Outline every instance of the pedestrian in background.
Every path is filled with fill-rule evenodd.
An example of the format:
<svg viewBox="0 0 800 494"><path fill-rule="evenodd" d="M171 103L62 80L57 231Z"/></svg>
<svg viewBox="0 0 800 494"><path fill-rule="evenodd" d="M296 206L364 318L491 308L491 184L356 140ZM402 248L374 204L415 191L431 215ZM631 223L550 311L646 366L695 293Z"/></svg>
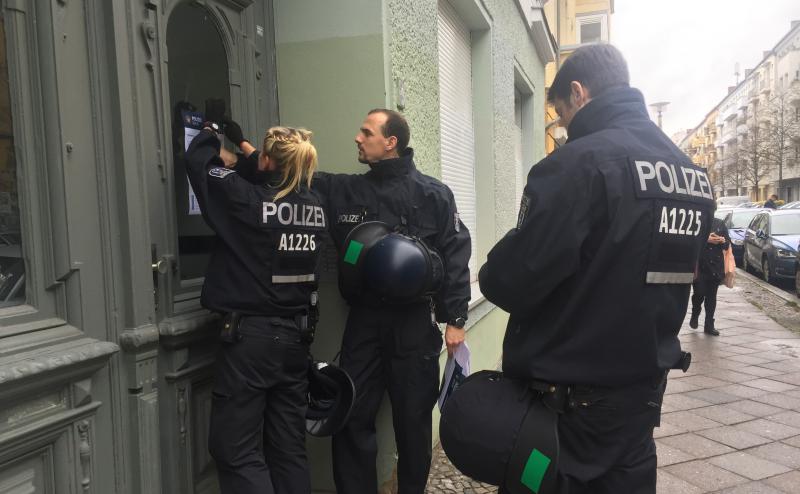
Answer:
<svg viewBox="0 0 800 494"><path fill-rule="evenodd" d="M696 329L699 324L699 315L704 304L705 310L704 333L718 337L719 333L714 326L714 320L718 287L725 281L725 264L724 260L725 252L731 245L729 234L727 228L722 220L715 218L712 222L712 230L702 250L698 263L697 276L693 284L692 306L690 324L691 328Z"/></svg>
<svg viewBox="0 0 800 494"><path fill-rule="evenodd" d="M777 209L777 206L776 201L778 201L778 196L774 194L772 194L765 203L763 207L766 208L773 209Z"/></svg>

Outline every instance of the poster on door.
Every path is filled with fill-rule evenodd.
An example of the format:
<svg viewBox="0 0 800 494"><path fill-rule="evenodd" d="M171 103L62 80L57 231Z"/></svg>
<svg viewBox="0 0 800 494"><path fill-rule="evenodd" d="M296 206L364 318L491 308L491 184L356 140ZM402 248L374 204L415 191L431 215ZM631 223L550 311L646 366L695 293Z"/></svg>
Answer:
<svg viewBox="0 0 800 494"><path fill-rule="evenodd" d="M184 143L185 147L184 151L188 150L189 145L202 129L204 120L202 112L181 111L181 114L184 125ZM195 194L189 182L188 191L188 198L189 202L188 215L200 215L201 211Z"/></svg>

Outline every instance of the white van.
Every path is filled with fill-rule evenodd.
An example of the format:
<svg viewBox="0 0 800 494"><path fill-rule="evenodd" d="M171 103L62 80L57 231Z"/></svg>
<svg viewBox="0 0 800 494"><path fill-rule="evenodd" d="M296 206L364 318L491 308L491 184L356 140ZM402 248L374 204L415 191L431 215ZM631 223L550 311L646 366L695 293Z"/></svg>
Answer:
<svg viewBox="0 0 800 494"><path fill-rule="evenodd" d="M751 202L749 196L729 196L725 197L717 198L717 208L726 207L734 207L746 203Z"/></svg>

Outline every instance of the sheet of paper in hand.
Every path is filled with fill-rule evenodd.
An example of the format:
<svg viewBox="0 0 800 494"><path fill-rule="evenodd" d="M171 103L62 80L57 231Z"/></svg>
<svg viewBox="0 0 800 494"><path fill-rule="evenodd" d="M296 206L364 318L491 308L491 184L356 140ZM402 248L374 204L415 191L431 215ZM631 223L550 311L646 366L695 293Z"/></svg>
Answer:
<svg viewBox="0 0 800 494"><path fill-rule="evenodd" d="M442 381L438 403L441 410L446 400L470 373L470 352L465 340L457 347L452 356L449 356L445 365L445 369Z"/></svg>

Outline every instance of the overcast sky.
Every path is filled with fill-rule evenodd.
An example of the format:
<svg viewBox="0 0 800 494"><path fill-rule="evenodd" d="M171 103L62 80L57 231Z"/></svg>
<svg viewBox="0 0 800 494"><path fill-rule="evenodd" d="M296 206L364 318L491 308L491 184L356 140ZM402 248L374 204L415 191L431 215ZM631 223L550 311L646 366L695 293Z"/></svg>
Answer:
<svg viewBox="0 0 800 494"><path fill-rule="evenodd" d="M642 90L648 104L659 101L670 101L669 105L663 115L663 129L669 136L680 130L697 126L705 116L727 93L727 87L735 84L734 67L738 61L741 68L740 81L744 76L744 69L752 68L762 59L763 51L771 49L790 30L790 20L800 20L800 0L676 0L615 0L615 12L611 21L611 43L620 48L628 61L632 85Z"/></svg>

